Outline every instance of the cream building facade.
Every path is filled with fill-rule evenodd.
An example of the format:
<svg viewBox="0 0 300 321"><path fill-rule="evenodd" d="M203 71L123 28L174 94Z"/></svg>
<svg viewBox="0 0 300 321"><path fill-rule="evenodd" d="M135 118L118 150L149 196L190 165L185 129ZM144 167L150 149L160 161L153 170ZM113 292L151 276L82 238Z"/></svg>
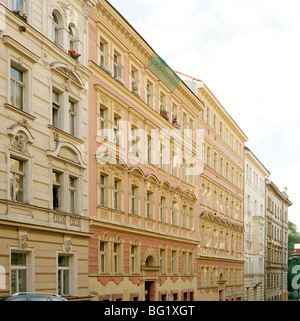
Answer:
<svg viewBox="0 0 300 321"><path fill-rule="evenodd" d="M266 246L266 272L265 270L266 278L266 301L287 301L288 299L287 277L288 261L288 209L292 204L288 197L286 187L282 192L272 181L267 180L266 186L267 198L267 223Z"/></svg>
<svg viewBox="0 0 300 321"><path fill-rule="evenodd" d="M266 202L266 179L270 174L269 172L249 148L245 147L245 169L244 192L245 196L244 219L245 236L244 239L244 255L245 259L244 280L244 301L264 301L265 279L265 244Z"/></svg>
<svg viewBox="0 0 300 321"><path fill-rule="evenodd" d="M88 100L87 87L90 74L87 69L87 16L93 1L74 1L0 0L0 7L0 192L0 260L1 270L5 272L5 286L0 289L0 296L6 296L15 292L34 291L56 293L76 299L88 298L88 254L89 236L88 185L88 147L87 143L88 135Z"/></svg>

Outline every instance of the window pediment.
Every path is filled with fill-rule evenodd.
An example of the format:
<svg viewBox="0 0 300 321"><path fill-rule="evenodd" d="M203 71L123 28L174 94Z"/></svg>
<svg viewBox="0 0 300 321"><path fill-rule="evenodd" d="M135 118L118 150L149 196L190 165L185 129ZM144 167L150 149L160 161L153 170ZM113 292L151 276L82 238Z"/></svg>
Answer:
<svg viewBox="0 0 300 321"><path fill-rule="evenodd" d="M79 75L76 70L76 67L72 67L66 64L59 62L55 61L57 62L52 62L50 65L51 69L57 70L58 71L67 77L67 83L71 82L72 81L81 87L85 87L84 83L82 79Z"/></svg>
<svg viewBox="0 0 300 321"><path fill-rule="evenodd" d="M56 149L53 151L48 151L47 154L48 156L57 158L61 159L65 161L68 161L77 165L78 166L83 168L87 168L87 166L84 162L82 158L82 156L80 152L75 146L70 143L66 142L60 142L59 144L58 142Z"/></svg>

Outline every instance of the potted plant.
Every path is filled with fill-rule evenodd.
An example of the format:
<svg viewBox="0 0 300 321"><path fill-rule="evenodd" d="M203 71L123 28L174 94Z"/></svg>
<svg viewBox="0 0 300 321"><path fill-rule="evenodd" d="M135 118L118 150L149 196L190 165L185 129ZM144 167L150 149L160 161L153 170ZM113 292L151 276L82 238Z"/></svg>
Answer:
<svg viewBox="0 0 300 321"><path fill-rule="evenodd" d="M172 122L172 124L175 126L173 127L180 128L180 125L178 123L177 116L174 116Z"/></svg>
<svg viewBox="0 0 300 321"><path fill-rule="evenodd" d="M165 108L161 108L160 111L160 115L166 119L167 120L169 120L168 115L167 116L168 112Z"/></svg>
<svg viewBox="0 0 300 321"><path fill-rule="evenodd" d="M78 60L78 58L82 55L75 52L77 51L73 50L69 50L68 53L73 59Z"/></svg>
<svg viewBox="0 0 300 321"><path fill-rule="evenodd" d="M27 23L27 16L24 12L22 15L21 10L13 10L12 12L17 16L23 20Z"/></svg>

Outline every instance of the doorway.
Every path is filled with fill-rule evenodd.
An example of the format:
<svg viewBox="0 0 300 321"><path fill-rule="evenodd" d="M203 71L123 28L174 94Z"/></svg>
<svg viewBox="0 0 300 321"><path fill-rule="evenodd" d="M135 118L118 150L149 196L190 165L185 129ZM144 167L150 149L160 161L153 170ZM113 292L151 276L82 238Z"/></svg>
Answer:
<svg viewBox="0 0 300 321"><path fill-rule="evenodd" d="M145 284L145 301L155 301L155 282L153 281L146 281Z"/></svg>

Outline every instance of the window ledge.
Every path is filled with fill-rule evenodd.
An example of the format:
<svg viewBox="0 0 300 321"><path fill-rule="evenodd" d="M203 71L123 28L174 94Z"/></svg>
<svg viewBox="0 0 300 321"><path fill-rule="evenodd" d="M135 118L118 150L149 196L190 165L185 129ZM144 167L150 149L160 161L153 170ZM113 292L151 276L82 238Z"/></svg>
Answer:
<svg viewBox="0 0 300 321"><path fill-rule="evenodd" d="M77 141L79 143L84 144L85 142L85 141L64 131L50 124L49 123L48 128L53 131L61 134L68 137L69 138L70 138Z"/></svg>
<svg viewBox="0 0 300 321"><path fill-rule="evenodd" d="M4 107L21 115L22 116L26 117L27 119L34 120L36 119L36 117L29 113L19 109L18 108L11 105L7 103L6 104L5 102Z"/></svg>

